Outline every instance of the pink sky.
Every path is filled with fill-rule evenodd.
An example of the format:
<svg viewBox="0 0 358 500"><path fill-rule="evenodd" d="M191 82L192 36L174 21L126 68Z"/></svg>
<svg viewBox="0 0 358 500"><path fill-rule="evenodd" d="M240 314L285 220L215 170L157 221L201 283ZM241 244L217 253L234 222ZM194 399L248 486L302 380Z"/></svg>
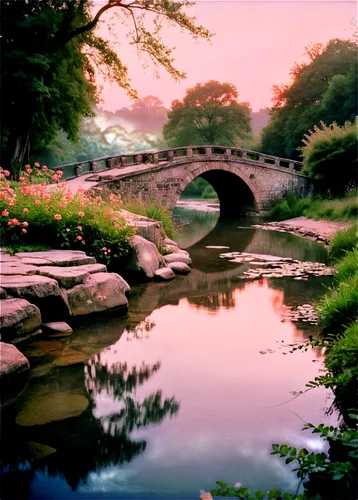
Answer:
<svg viewBox="0 0 358 500"><path fill-rule="evenodd" d="M202 40L196 41L176 28L166 28L163 32L163 39L168 46L175 47L174 55L177 68L187 73L187 78L179 83L174 82L164 71L160 70L160 80L154 77L152 67L143 70L142 63L146 61L145 57L139 58L136 50L128 44L125 38L118 36L120 44L119 53L124 63L128 65L130 78L140 97L151 95L158 96L168 108L174 99L183 99L186 89L209 80L228 81L236 85L239 92L239 100L249 102L254 111L266 106L270 106L273 85L289 82L289 72L294 63L303 59L305 46L318 42L324 43L333 38L351 38L353 31L352 22L356 21L356 3L352 1L253 1L199 0L188 12L197 18L197 22L203 25L215 34L211 44ZM102 107L113 111L124 106L131 106L131 102L124 90L114 86L106 85L102 95L103 100ZM109 36L107 26L103 23L100 30L103 35ZM123 26L117 22L115 29L119 34ZM96 2L96 7L102 3Z"/></svg>

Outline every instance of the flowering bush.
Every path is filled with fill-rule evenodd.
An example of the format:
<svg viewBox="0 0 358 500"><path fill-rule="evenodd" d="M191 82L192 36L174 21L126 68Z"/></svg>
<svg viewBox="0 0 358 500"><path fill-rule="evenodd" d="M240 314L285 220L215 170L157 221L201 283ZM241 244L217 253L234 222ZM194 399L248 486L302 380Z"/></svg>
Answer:
<svg viewBox="0 0 358 500"><path fill-rule="evenodd" d="M63 174L63 172L59 170L55 171L51 170L45 165L41 167L39 163L35 163L33 167L29 165L25 165L25 170L21 171L19 179L21 183L26 184L40 184L44 185L59 182Z"/></svg>
<svg viewBox="0 0 358 500"><path fill-rule="evenodd" d="M76 194L72 193L70 188L64 182L54 186L47 186L44 182L35 184L30 182L33 172L28 172L28 176L19 183L10 183L7 172L0 169L0 223L3 245L7 245L15 248L24 245L46 245L51 248L80 249L93 256L99 261L112 267L117 265L129 251L129 239L136 232L136 228L128 226L119 212L122 202L120 195L110 193L108 201L104 201L101 196L87 194L80 188Z"/></svg>

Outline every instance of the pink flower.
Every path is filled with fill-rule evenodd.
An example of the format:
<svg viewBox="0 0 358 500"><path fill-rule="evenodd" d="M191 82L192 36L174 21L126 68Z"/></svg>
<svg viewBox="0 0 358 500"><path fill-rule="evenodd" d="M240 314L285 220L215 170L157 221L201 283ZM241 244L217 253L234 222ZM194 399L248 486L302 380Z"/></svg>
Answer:
<svg viewBox="0 0 358 500"><path fill-rule="evenodd" d="M37 199L36 201L35 199L35 204L38 205L42 204L41 203L41 201Z"/></svg>
<svg viewBox="0 0 358 500"><path fill-rule="evenodd" d="M25 176L24 178L23 176L19 178L20 182L25 182Z"/></svg>
<svg viewBox="0 0 358 500"><path fill-rule="evenodd" d="M78 235L77 238L77 240L81 241L83 239L82 236Z"/></svg>
<svg viewBox="0 0 358 500"><path fill-rule="evenodd" d="M5 194L2 190L0 193L0 198L3 198L1 199L5 198Z"/></svg>
<svg viewBox="0 0 358 500"><path fill-rule="evenodd" d="M22 233L26 234L27 232L27 230L26 229L22 229Z"/></svg>
<svg viewBox="0 0 358 500"><path fill-rule="evenodd" d="M60 179L62 177L63 173L62 171L58 170L57 173L57 175Z"/></svg>
<svg viewBox="0 0 358 500"><path fill-rule="evenodd" d="M108 249L107 252L110 253L111 253L111 249Z"/></svg>
<svg viewBox="0 0 358 500"><path fill-rule="evenodd" d="M30 168L28 168L27 171L28 173L32 173L32 169Z"/></svg>
<svg viewBox="0 0 358 500"><path fill-rule="evenodd" d="M35 168L36 167L40 167L40 165L37 161L36 163L34 163Z"/></svg>
<svg viewBox="0 0 358 500"><path fill-rule="evenodd" d="M78 212L78 216L80 217L84 217L85 216L84 212L80 212L82 211Z"/></svg>
<svg viewBox="0 0 358 500"><path fill-rule="evenodd" d="M5 176L10 176L10 171L6 170L4 170L3 173Z"/></svg>
<svg viewBox="0 0 358 500"><path fill-rule="evenodd" d="M61 220L62 218L63 217L59 214L55 214L54 218L57 220Z"/></svg>
<svg viewBox="0 0 358 500"><path fill-rule="evenodd" d="M135 227L133 227L132 230L133 233L136 233L137 232L137 228Z"/></svg>
<svg viewBox="0 0 358 500"><path fill-rule="evenodd" d="M102 248L103 251L107 251L107 248L105 247Z"/></svg>
<svg viewBox="0 0 358 500"><path fill-rule="evenodd" d="M103 215L106 217L110 217L111 214L107 212Z"/></svg>
<svg viewBox="0 0 358 500"><path fill-rule="evenodd" d="M77 226L77 229L81 231L82 231L82 226Z"/></svg>
<svg viewBox="0 0 358 500"><path fill-rule="evenodd" d="M46 186L46 182L44 182L40 184L42 185L40 186Z"/></svg>
<svg viewBox="0 0 358 500"><path fill-rule="evenodd" d="M51 197L49 194L44 194L43 196L44 197L42 198L47 200L52 198Z"/></svg>
<svg viewBox="0 0 358 500"><path fill-rule="evenodd" d="M2 212L2 216L8 216L9 214L10 213L6 210L5 210L3 211Z"/></svg>
<svg viewBox="0 0 358 500"><path fill-rule="evenodd" d="M20 223L17 218L14 218L10 221L15 225L20 225Z"/></svg>
<svg viewBox="0 0 358 500"><path fill-rule="evenodd" d="M44 165L42 168L43 172L44 171L48 170L48 167Z"/></svg>
<svg viewBox="0 0 358 500"><path fill-rule="evenodd" d="M55 174L52 176L52 180L57 181L58 179L57 175Z"/></svg>
<svg viewBox="0 0 358 500"><path fill-rule="evenodd" d="M28 208L24 208L23 212L24 211L26 213L29 211Z"/></svg>
<svg viewBox="0 0 358 500"><path fill-rule="evenodd" d="M7 224L9 227L13 225L12 221L9 221Z"/></svg>
<svg viewBox="0 0 358 500"><path fill-rule="evenodd" d="M27 226L29 225L27 221L25 221L21 224L25 227L29 227Z"/></svg>
<svg viewBox="0 0 358 500"><path fill-rule="evenodd" d="M60 208L66 208L67 205L64 203L62 203L58 206L60 206Z"/></svg>

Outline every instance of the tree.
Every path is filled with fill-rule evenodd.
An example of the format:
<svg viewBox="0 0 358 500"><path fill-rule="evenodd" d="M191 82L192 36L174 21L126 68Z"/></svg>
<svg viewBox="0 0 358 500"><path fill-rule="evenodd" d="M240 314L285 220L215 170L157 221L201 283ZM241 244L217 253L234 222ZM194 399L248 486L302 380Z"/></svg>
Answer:
<svg viewBox="0 0 358 500"><path fill-rule="evenodd" d="M3 24L2 125L2 159L7 168L18 171L34 149L43 147L53 141L59 128L72 140L76 140L82 116L91 116L93 104L98 100L98 90L96 86L96 77L99 71L124 89L133 97L137 95L128 78L127 69L109 42L98 35L94 29L107 11L112 10L117 14L117 20L122 23L131 43L136 45L139 50L147 53L156 67L163 66L175 80L182 79L185 75L175 68L171 50L161 41L160 32L164 21L186 30L195 38L209 39L211 35L204 27L195 25L193 19L182 11L191 4L187 1L163 0L135 0L128 3L124 0L107 0L97 11L92 0L5 0L1 3Z"/></svg>
<svg viewBox="0 0 358 500"><path fill-rule="evenodd" d="M193 88L187 90L183 101L174 100L171 109L168 114L168 122L164 127L164 137L172 147L197 144L205 144L235 146L240 138L247 138L251 135L250 116L250 109L247 103L238 103L238 92L234 85L229 83L222 83L212 80L204 84L198 84Z"/></svg>
<svg viewBox="0 0 358 500"><path fill-rule="evenodd" d="M303 141L305 145L301 148L304 157L303 164L304 170L313 180L320 191L329 192L333 195L343 195L347 189L357 183L357 123L353 124L348 121L342 128L335 123L329 126L322 123L320 127L316 126L313 131L306 135Z"/></svg>
<svg viewBox="0 0 358 500"><path fill-rule="evenodd" d="M330 125L334 120L339 125L343 125L347 120L354 121L357 109L357 95L356 90L357 74L356 57L357 45L354 41L334 39L329 41L327 45L317 44L305 50L309 60L307 63L296 64L291 71L292 84L274 87L273 105L269 124L264 129L262 135L261 150L268 154L299 159L299 148L302 144L302 137L311 129L322 121Z"/></svg>

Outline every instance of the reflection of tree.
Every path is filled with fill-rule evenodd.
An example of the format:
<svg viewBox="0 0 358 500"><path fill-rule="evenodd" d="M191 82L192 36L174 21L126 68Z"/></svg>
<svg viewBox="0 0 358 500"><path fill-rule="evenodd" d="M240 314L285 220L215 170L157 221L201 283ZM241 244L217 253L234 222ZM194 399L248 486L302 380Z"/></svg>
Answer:
<svg viewBox="0 0 358 500"><path fill-rule="evenodd" d="M160 389L145 397L143 401L137 401L135 394L138 388L153 376L160 368L160 363L128 367L127 363L116 363L111 366L104 365L100 354L94 356L86 366L82 379L76 377L76 385L70 391L83 394L83 384L78 388L78 381L85 385L86 391L90 398L90 407L78 417L35 427L22 428L15 425L13 417L7 428L7 436L2 444L2 457L3 469L11 470L10 475L18 477L17 482L21 486L22 490L26 490L26 484L31 481L34 473L38 470L46 471L52 477L63 476L72 489L76 489L81 481L86 481L89 473L111 465L116 465L128 462L146 450L146 440L133 440L130 435L134 430L144 428L152 424L160 424L167 416L172 417L178 413L179 403L173 398L164 398ZM52 446L57 452L44 460L33 462L30 471L23 468L28 458L20 451L24 441L34 441ZM93 411L96 405L95 396L100 394L109 395L116 403L112 414L96 418ZM2 498L20 498L11 492L15 489L9 475L9 481L5 481L7 491L3 491ZM65 388L61 385L61 374L55 381L54 390L58 391ZM80 369L77 365L76 370Z"/></svg>
<svg viewBox="0 0 358 500"><path fill-rule="evenodd" d="M203 308L209 309L211 313L216 313L221 308L231 308L235 307L235 291L228 291L221 293L198 297L194 297L188 298L188 302L193 305L195 305L198 309Z"/></svg>
<svg viewBox="0 0 358 500"><path fill-rule="evenodd" d="M149 338L149 333L155 325L155 321L149 318L146 318L146 319L142 321L137 325L133 327L129 328L128 329L129 324L124 332L127 334L127 341L131 341L135 339L137 340L141 340Z"/></svg>

